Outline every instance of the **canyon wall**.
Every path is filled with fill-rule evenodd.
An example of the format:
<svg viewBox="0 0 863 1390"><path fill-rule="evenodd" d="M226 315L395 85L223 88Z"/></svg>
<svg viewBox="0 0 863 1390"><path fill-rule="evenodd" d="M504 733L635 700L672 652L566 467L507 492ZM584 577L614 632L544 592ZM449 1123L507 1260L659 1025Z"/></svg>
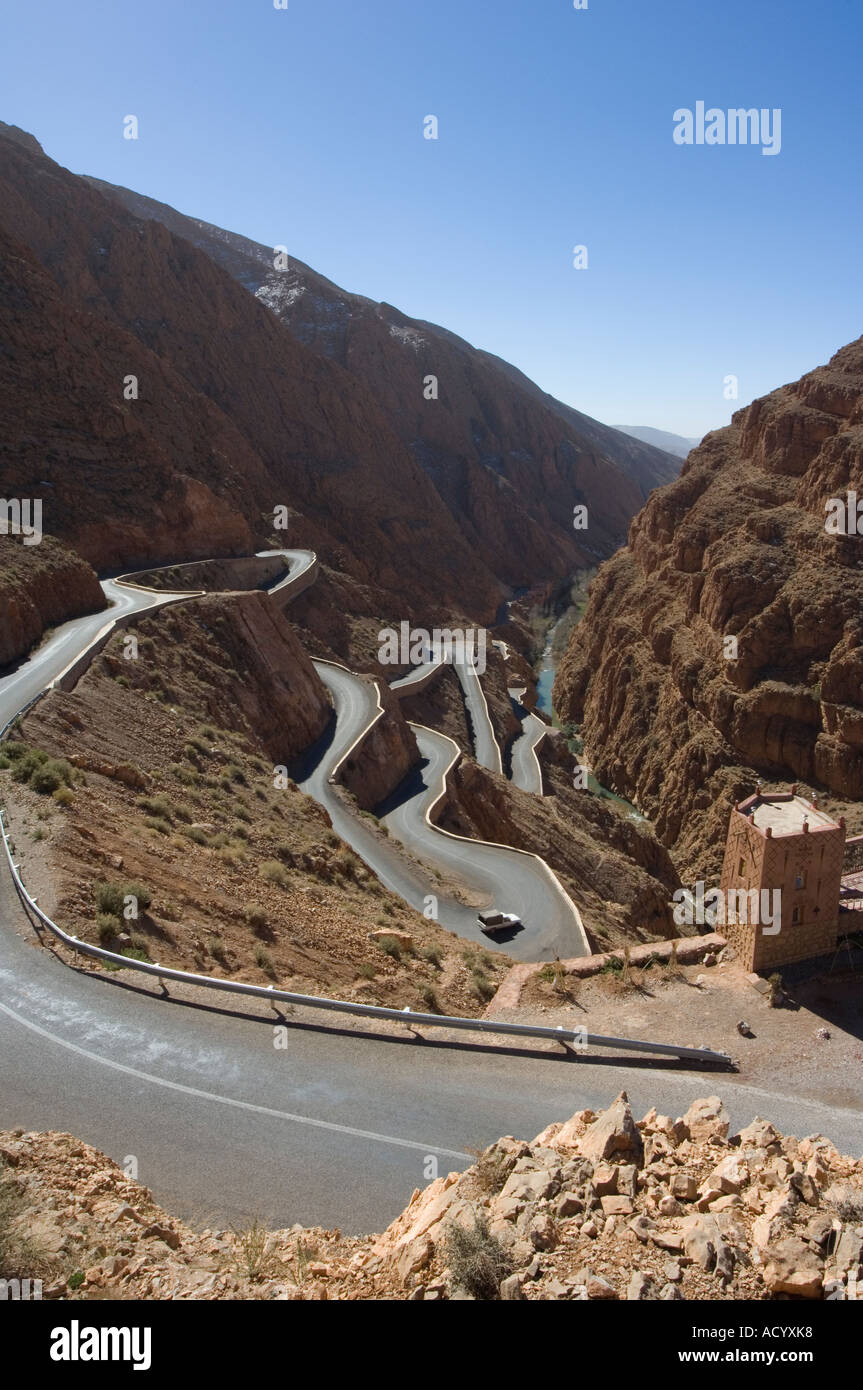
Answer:
<svg viewBox="0 0 863 1390"><path fill-rule="evenodd" d="M863 796L863 543L860 536L827 533L825 503L855 490L863 497L863 338L841 350L823 367L737 412L728 428L712 433L690 454L679 480L654 493L631 525L628 546L601 567L554 684L554 701L561 718L581 724L588 758L599 780L638 804L685 867L713 872L718 868L731 798L749 792L758 777L804 781L831 796L840 810Z"/></svg>

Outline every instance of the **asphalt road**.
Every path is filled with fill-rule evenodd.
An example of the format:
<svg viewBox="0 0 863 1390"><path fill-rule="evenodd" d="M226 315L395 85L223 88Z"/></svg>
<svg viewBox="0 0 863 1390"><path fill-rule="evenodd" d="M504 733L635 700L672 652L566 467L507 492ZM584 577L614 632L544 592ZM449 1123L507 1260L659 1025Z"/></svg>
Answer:
<svg viewBox="0 0 863 1390"><path fill-rule="evenodd" d="M510 752L511 779L514 785L522 790L538 795L543 795L542 775L535 751L547 731L547 725L522 705L519 697L524 694L524 689L508 691L514 706L514 710L521 724L521 733L514 739Z"/></svg>
<svg viewBox="0 0 863 1390"><path fill-rule="evenodd" d="M441 892L433 871L453 871L488 904L520 915L525 928L496 938L493 945L518 960L552 960L556 951L562 956L586 954L587 945L569 903L553 876L539 861L518 851L453 837L431 825L424 817L441 790L443 774L455 755L454 744L445 737L412 724L424 762L409 775L379 811L382 825L431 871L407 859L371 829L365 821L347 809L329 780L335 768L378 709L372 683L328 662L313 663L330 692L336 714L336 725L292 770L299 787L327 809L337 833L374 869L380 880L419 911L424 911L430 894L436 898L436 919L444 926L487 947L490 943L477 925L477 906L469 907Z"/></svg>
<svg viewBox="0 0 863 1390"><path fill-rule="evenodd" d="M72 970L12 931L23 919L7 868L0 870L0 1053L0 1126L66 1130L94 1144L120 1163L134 1155L139 1178L166 1207L189 1219L212 1225L248 1224L257 1216L282 1226L297 1221L356 1232L381 1228L406 1204L415 1186L423 1186L426 1155L436 1156L440 1173L468 1164L468 1152L507 1132L530 1138L553 1119L563 1119L581 1106L601 1107L625 1087L638 1115L654 1104L667 1113L682 1114L696 1096L720 1092L739 1127L761 1113L790 1133L826 1132L845 1152L863 1152L863 1114L748 1089L724 1076L698 1074L681 1063L650 1063L619 1057L577 1057L556 1047L533 1051L478 1041L452 1045L430 1030L426 1041L412 1041L409 1032L353 1031L298 1012L288 1018L288 1047L274 1048L274 1015L255 1002L246 1014L225 1012L210 999L195 1007L159 998L154 990Z"/></svg>
<svg viewBox="0 0 863 1390"><path fill-rule="evenodd" d="M474 742L474 756L480 765L494 772L502 773L502 761L500 748L497 742L478 674L474 668L465 662L452 662L462 689L472 725Z"/></svg>

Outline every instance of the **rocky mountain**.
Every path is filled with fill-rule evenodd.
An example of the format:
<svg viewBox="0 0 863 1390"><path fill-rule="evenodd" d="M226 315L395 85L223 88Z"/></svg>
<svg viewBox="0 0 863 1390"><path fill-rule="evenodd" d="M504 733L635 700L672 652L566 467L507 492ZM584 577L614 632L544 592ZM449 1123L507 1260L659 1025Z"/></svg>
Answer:
<svg viewBox="0 0 863 1390"><path fill-rule="evenodd" d="M529 1142L506 1136L491 1144L465 1172L452 1172L415 1191L410 1202L379 1237L300 1227L269 1232L264 1245L242 1230L197 1230L159 1207L151 1191L130 1178L104 1154L68 1134L0 1131L0 1188L3 1216L0 1277L42 1279L47 1299L245 1299L289 1301L392 1300L617 1301L850 1299L863 1270L861 1163L843 1155L821 1134L798 1141L759 1117L732 1136L727 1111L717 1095L697 1099L675 1120L652 1109L638 1122L624 1091L603 1111L580 1110L564 1123L554 1122Z"/></svg>
<svg viewBox="0 0 863 1390"><path fill-rule="evenodd" d="M859 534L831 534L826 528L828 499L863 493L863 339L856 340L815 371L736 412L730 427L710 434L689 456L679 480L654 493L631 525L628 546L599 569L582 623L576 628L556 679L553 698L562 718L581 723L589 759L601 781L636 802L652 819L681 866L714 872L725 834L730 798L751 788L758 777L805 781L857 823L863 791L863 550Z"/></svg>
<svg viewBox="0 0 863 1390"><path fill-rule="evenodd" d="M436 488L472 549L495 575L514 586L530 586L606 555L623 539L628 521L652 489L676 476L678 466L669 454L636 441L555 400L509 364L436 325L404 315L398 309L343 290L291 255L286 269L274 268L274 250L128 190L91 179L91 184L141 218L154 219L202 249L274 312L301 343L346 368L369 389L399 436ZM590 521L588 532L574 535L572 521L574 504L587 503ZM438 399L425 399L424 384L430 376L438 381Z"/></svg>
<svg viewBox="0 0 863 1390"><path fill-rule="evenodd" d="M700 443L701 437L684 437L674 433L646 426L630 426L620 425L615 427L624 433L682 459L686 458L690 451Z"/></svg>
<svg viewBox="0 0 863 1390"><path fill-rule="evenodd" d="M490 621L500 601L500 583L476 556L426 475L393 430L380 406L352 373L309 349L213 260L154 221L141 221L33 149L34 141L11 138L0 132L0 245L3 263L0 314L5 351L0 359L3 420L0 477L4 496L30 496L37 479L45 497L44 529L66 542L99 569L246 551L270 535L274 506L287 505L292 513L288 542L318 548L332 565L372 591L376 612L468 614ZM125 398L130 377L137 381L137 398Z"/></svg>

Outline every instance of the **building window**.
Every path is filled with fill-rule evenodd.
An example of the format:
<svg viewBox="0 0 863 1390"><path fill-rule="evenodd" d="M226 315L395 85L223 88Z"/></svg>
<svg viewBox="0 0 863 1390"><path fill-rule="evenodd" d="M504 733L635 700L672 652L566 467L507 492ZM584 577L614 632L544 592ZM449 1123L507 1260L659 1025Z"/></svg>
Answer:
<svg viewBox="0 0 863 1390"><path fill-rule="evenodd" d="M795 877L795 889L800 890L804 889L806 886L806 870L799 870Z"/></svg>
<svg viewBox="0 0 863 1390"><path fill-rule="evenodd" d="M794 906L792 914L792 923L797 925L800 921L800 910L799 906Z"/></svg>
<svg viewBox="0 0 863 1390"><path fill-rule="evenodd" d="M745 870L745 860L742 856L739 861L738 870L738 877L743 877Z"/></svg>

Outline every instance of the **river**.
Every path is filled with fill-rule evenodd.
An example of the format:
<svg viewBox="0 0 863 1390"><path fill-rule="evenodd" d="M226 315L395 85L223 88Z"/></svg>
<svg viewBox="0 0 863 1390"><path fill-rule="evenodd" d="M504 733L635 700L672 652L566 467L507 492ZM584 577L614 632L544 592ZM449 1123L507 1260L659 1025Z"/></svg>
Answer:
<svg viewBox="0 0 863 1390"><path fill-rule="evenodd" d="M569 616L569 609L552 626L548 632L536 675L537 707L559 726L559 721L552 705L552 691L556 670L556 662L553 649L555 636L558 628ZM617 803L631 820L642 821L647 820L634 805L598 782L591 772L588 772L587 787L590 792L603 798Z"/></svg>

